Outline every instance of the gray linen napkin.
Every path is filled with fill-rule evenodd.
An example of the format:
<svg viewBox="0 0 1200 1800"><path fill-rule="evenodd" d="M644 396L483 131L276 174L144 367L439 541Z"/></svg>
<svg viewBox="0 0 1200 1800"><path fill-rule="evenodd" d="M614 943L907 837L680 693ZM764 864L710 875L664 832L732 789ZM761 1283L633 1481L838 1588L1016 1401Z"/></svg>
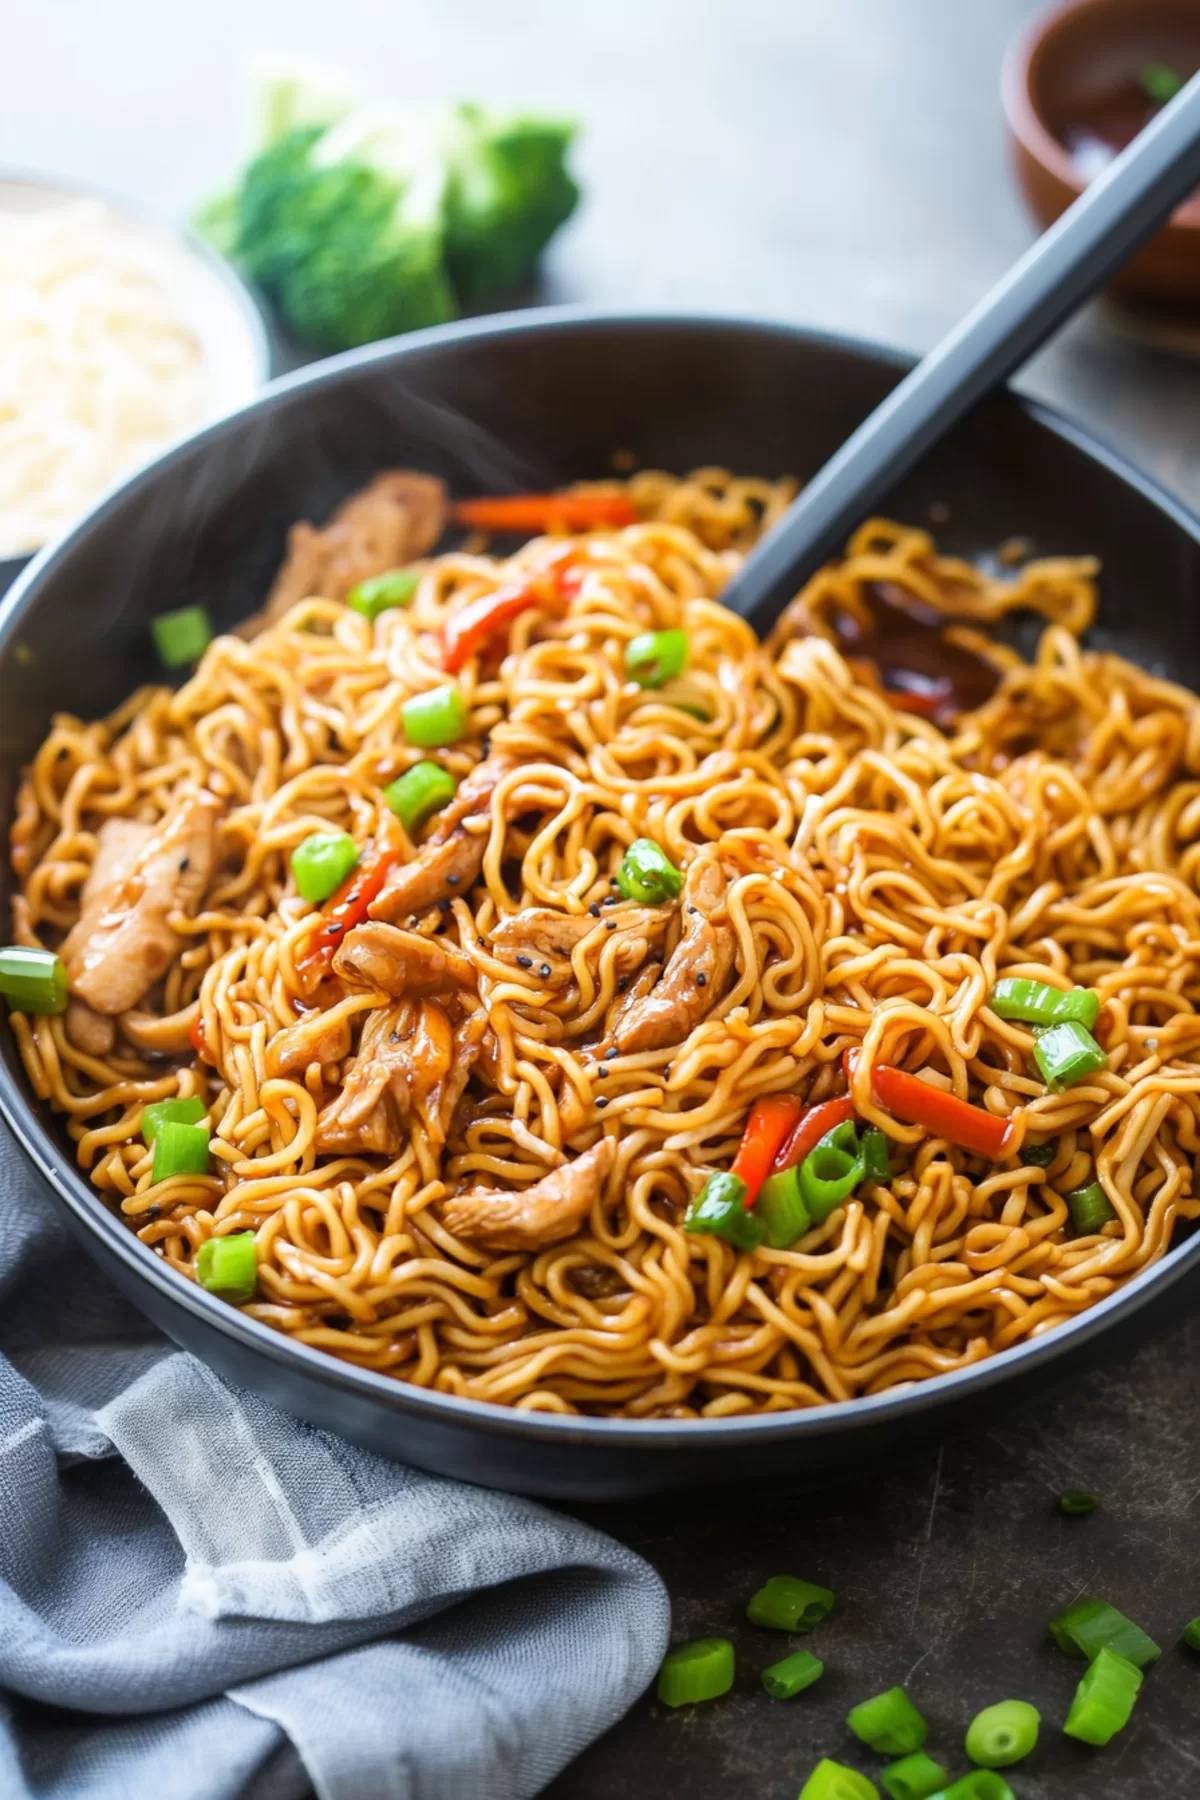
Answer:
<svg viewBox="0 0 1200 1800"><path fill-rule="evenodd" d="M533 1794L630 1706L664 1653L670 1614L661 1581L640 1558L600 1533L529 1502L429 1476L370 1455L234 1389L156 1334L70 1243L8 1136L0 1126L0 1789L3 1800L294 1800L314 1789L321 1800L510 1800Z"/></svg>

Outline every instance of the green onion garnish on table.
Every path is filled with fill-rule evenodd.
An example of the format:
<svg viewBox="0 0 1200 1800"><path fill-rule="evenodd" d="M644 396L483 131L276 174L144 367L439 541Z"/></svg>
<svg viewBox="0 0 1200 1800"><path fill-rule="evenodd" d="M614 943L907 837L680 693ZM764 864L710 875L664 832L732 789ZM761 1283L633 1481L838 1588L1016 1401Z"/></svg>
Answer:
<svg viewBox="0 0 1200 1800"><path fill-rule="evenodd" d="M1179 93L1185 84L1184 77L1169 65L1155 61L1148 61L1141 66L1138 76L1138 82L1147 98L1159 106L1165 105Z"/></svg>
<svg viewBox="0 0 1200 1800"><path fill-rule="evenodd" d="M468 712L461 690L456 683L448 683L409 698L401 708L401 722L407 742L422 748L439 748L458 742L466 734L468 726Z"/></svg>
<svg viewBox="0 0 1200 1800"><path fill-rule="evenodd" d="M1081 1490L1074 1490L1062 1494L1058 1500L1059 1511L1068 1516L1083 1516L1096 1510L1100 1504L1100 1496L1092 1492Z"/></svg>
<svg viewBox="0 0 1200 1800"><path fill-rule="evenodd" d="M798 1800L879 1800L877 1787L866 1776L847 1766L826 1758L817 1764L799 1794Z"/></svg>
<svg viewBox="0 0 1200 1800"><path fill-rule="evenodd" d="M729 1170L710 1175L701 1192L689 1204L683 1223L683 1231L695 1235L713 1235L721 1237L738 1249L748 1251L756 1250L763 1240L766 1228L759 1216L745 1209L746 1184Z"/></svg>
<svg viewBox="0 0 1200 1800"><path fill-rule="evenodd" d="M1102 1649L1110 1648L1140 1669L1161 1655L1160 1647L1135 1623L1105 1601L1085 1595L1050 1620L1049 1630L1059 1648L1069 1654L1078 1654L1092 1660Z"/></svg>
<svg viewBox="0 0 1200 1800"><path fill-rule="evenodd" d="M175 668L190 665L198 661L214 635L207 611L202 605L196 604L157 616L151 623L151 629L159 659L166 668Z"/></svg>
<svg viewBox="0 0 1200 1800"><path fill-rule="evenodd" d="M58 1015L66 1010L68 995L65 967L57 953L39 947L10 946L0 949L0 992L13 1010L32 1015Z"/></svg>
<svg viewBox="0 0 1200 1800"><path fill-rule="evenodd" d="M1037 1743L1040 1720L1039 1711L1029 1703L1019 1700L1009 1700L996 1703L977 1714L968 1728L965 1740L966 1753L971 1761L989 1769L1007 1767L1029 1755Z"/></svg>
<svg viewBox="0 0 1200 1800"><path fill-rule="evenodd" d="M1045 1081L1052 1091L1062 1091L1090 1075L1107 1069L1107 1056L1088 1030L1076 1021L1067 1021L1042 1032L1034 1042L1034 1058Z"/></svg>
<svg viewBox="0 0 1200 1800"><path fill-rule="evenodd" d="M788 1699L815 1683L823 1675L824 1664L808 1650L801 1649L764 1670L762 1674L762 1682L764 1689L769 1696L776 1699Z"/></svg>
<svg viewBox="0 0 1200 1800"><path fill-rule="evenodd" d="M883 1787L890 1800L929 1800L943 1789L949 1779L948 1771L923 1751L917 1751L891 1764L883 1772L880 1778Z"/></svg>
<svg viewBox="0 0 1200 1800"><path fill-rule="evenodd" d="M902 1688L897 1686L854 1707L848 1715L846 1722L850 1730L872 1749L893 1757L903 1756L922 1748L928 1735L928 1725Z"/></svg>
<svg viewBox="0 0 1200 1800"><path fill-rule="evenodd" d="M659 1701L673 1707L705 1701L724 1695L733 1684L735 1668L734 1647L728 1639L713 1637L696 1640L679 1646L669 1651L660 1669L656 1691Z"/></svg>
<svg viewBox="0 0 1200 1800"><path fill-rule="evenodd" d="M409 605L416 591L419 578L415 572L405 569L395 569L360 582L347 595L346 604L372 622L384 611Z"/></svg>
<svg viewBox="0 0 1200 1800"><path fill-rule="evenodd" d="M290 861L298 892L309 904L318 905L334 894L358 861L358 852L352 837L346 832L323 832L311 834L293 851Z"/></svg>
<svg viewBox="0 0 1200 1800"><path fill-rule="evenodd" d="M204 1101L197 1096L177 1097L149 1104L143 1107L140 1124L142 1135L147 1145L152 1147L163 1124L172 1123L195 1125L205 1119L208 1110Z"/></svg>
<svg viewBox="0 0 1200 1800"><path fill-rule="evenodd" d="M1107 1646L1099 1651L1079 1683L1063 1729L1066 1734L1087 1743L1099 1746L1106 1744L1128 1721L1143 1680L1142 1668Z"/></svg>
<svg viewBox="0 0 1200 1800"><path fill-rule="evenodd" d="M1073 1226L1080 1236L1097 1234L1105 1224L1117 1217L1116 1211L1111 1204L1101 1184L1097 1181L1075 1190L1067 1192L1063 1197L1068 1207Z"/></svg>
<svg viewBox="0 0 1200 1800"><path fill-rule="evenodd" d="M207 1126L168 1120L160 1125L154 1139L152 1171L152 1181L156 1183L180 1175L198 1175L207 1173L209 1158L209 1131Z"/></svg>
<svg viewBox="0 0 1200 1800"><path fill-rule="evenodd" d="M997 1772L984 1769L976 1769L963 1776L933 1796L931 1800L1016 1800L1013 1791L1006 1780Z"/></svg>
<svg viewBox="0 0 1200 1800"><path fill-rule="evenodd" d="M413 766L383 789L383 798L411 835L454 797L458 784L450 773L434 762L422 761Z"/></svg>
<svg viewBox="0 0 1200 1800"><path fill-rule="evenodd" d="M793 1633L809 1632L829 1614L834 1604L834 1594L829 1589L802 1579L782 1575L773 1577L753 1595L747 1606L746 1615L751 1624Z"/></svg>
<svg viewBox="0 0 1200 1800"><path fill-rule="evenodd" d="M1095 1025L1100 1009L1100 997L1094 990L1078 987L1065 991L1034 979L1004 978L996 983L989 1000L990 1008L1001 1018L1045 1028L1068 1021L1078 1022L1089 1030Z"/></svg>
<svg viewBox="0 0 1200 1800"><path fill-rule="evenodd" d="M257 1287L257 1259L255 1234L250 1230L211 1238L202 1244L196 1258L196 1274L199 1285L234 1304L244 1304L254 1297Z"/></svg>
<svg viewBox="0 0 1200 1800"><path fill-rule="evenodd" d="M678 897L682 888L682 874L660 847L650 839L640 838L634 841L625 852L617 873L618 890L623 897L644 904L663 904Z"/></svg>
<svg viewBox="0 0 1200 1800"><path fill-rule="evenodd" d="M1200 1651L1200 1616L1194 1618L1186 1625L1182 1634L1182 1641L1191 1649Z"/></svg>
<svg viewBox="0 0 1200 1800"><path fill-rule="evenodd" d="M658 689L685 670L688 659L688 634L679 628L641 634L627 644L624 654L625 670L640 687Z"/></svg>
<svg viewBox="0 0 1200 1800"><path fill-rule="evenodd" d="M864 1160L853 1121L844 1121L824 1136L799 1166L800 1192L813 1223L820 1224L850 1196L865 1176Z"/></svg>

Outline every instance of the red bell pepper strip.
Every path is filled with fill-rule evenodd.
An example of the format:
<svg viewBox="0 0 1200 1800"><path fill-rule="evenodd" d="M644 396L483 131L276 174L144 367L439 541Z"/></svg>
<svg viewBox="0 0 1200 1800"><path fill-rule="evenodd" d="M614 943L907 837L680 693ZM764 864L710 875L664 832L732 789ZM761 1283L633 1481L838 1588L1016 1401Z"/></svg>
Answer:
<svg viewBox="0 0 1200 1800"><path fill-rule="evenodd" d="M803 1162L822 1137L839 1125L853 1118L855 1109L852 1099L847 1095L825 1101L805 1110L777 1154L771 1172L780 1173Z"/></svg>
<svg viewBox="0 0 1200 1800"><path fill-rule="evenodd" d="M881 1105L902 1122L918 1125L968 1151L996 1162L1004 1160L1015 1129L1011 1121L990 1113L920 1079L914 1075L887 1065L876 1064L872 1071L872 1092ZM856 1049L845 1052L845 1066L851 1082L862 1051Z"/></svg>
<svg viewBox="0 0 1200 1800"><path fill-rule="evenodd" d="M608 493L549 493L459 500L451 508L453 522L472 529L511 535L534 535L553 530L578 531L631 525L637 522L638 514L625 495Z"/></svg>
<svg viewBox="0 0 1200 1800"><path fill-rule="evenodd" d="M744 1182L746 1189L744 1205L747 1209L753 1206L763 1182L770 1172L779 1148L792 1130L801 1110L801 1103L797 1096L771 1095L756 1100L751 1111L731 1172Z"/></svg>
<svg viewBox="0 0 1200 1800"><path fill-rule="evenodd" d="M298 971L307 984L314 971L325 972L346 933L365 920L369 906L378 895L400 855L398 847L383 851L351 873L324 908L324 924L314 935L297 964Z"/></svg>
<svg viewBox="0 0 1200 1800"><path fill-rule="evenodd" d="M469 658L481 650L495 632L511 623L518 615L539 602L543 597L536 587L526 582L504 585L468 604L450 617L443 630L443 667L449 673L458 673Z"/></svg>
<svg viewBox="0 0 1200 1800"><path fill-rule="evenodd" d="M189 1028L188 1034L189 1040L198 1058L203 1061L212 1064L212 1059L208 1051L204 1029L204 1019L202 1011L198 1011Z"/></svg>

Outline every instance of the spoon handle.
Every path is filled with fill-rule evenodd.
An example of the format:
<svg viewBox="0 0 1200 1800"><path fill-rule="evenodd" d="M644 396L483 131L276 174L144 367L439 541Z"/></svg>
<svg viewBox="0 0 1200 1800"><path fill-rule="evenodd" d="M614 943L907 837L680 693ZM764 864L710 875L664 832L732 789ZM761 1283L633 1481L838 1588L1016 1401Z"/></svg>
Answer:
<svg viewBox="0 0 1200 1800"><path fill-rule="evenodd" d="M809 482L722 595L722 600L764 634L806 578L832 553L908 469L976 404L1010 375L1131 256L1200 181L1200 78L1197 74L986 295L896 387Z"/></svg>

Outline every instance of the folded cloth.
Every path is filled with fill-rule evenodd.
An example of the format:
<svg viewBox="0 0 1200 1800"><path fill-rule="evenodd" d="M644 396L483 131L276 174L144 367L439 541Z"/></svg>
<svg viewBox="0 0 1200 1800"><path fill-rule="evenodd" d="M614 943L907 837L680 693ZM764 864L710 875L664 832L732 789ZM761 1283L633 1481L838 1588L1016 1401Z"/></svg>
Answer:
<svg viewBox="0 0 1200 1800"><path fill-rule="evenodd" d="M161 1338L74 1248L2 1126L0 1130L0 1786L4 1800L300 1800L512 1800L532 1794L624 1712L647 1683L664 1651L670 1615L662 1584L646 1563L602 1533L522 1499L432 1477L368 1454L236 1390Z"/></svg>

